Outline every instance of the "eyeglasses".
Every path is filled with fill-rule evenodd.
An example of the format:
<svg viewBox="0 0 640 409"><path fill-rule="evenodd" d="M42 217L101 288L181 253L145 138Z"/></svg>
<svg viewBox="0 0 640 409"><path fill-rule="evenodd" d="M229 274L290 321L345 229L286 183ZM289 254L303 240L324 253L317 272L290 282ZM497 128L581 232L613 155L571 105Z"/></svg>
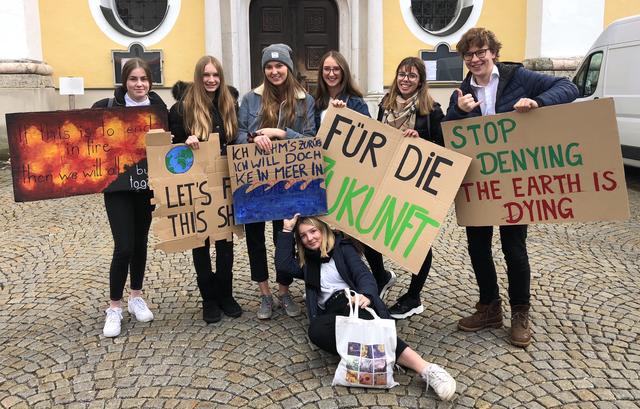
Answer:
<svg viewBox="0 0 640 409"><path fill-rule="evenodd" d="M339 73L342 71L340 67L332 67L326 66L324 67L323 68L323 72L327 74L331 73L331 72L335 73Z"/></svg>
<svg viewBox="0 0 640 409"><path fill-rule="evenodd" d="M474 52L467 52L463 54L463 57L465 61L470 61L472 60L474 55L480 59L484 58L486 54L486 52L490 49L486 48L485 49L481 49L477 50Z"/></svg>
<svg viewBox="0 0 640 409"><path fill-rule="evenodd" d="M405 72L399 71L397 74L397 78L401 80L407 78L412 81L414 81L418 79L419 78L418 74L411 72Z"/></svg>

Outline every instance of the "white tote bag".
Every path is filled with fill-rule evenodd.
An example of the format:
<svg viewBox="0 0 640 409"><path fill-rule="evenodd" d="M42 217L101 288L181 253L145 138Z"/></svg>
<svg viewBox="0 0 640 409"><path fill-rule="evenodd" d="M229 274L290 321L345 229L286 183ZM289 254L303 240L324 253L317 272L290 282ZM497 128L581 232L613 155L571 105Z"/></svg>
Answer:
<svg viewBox="0 0 640 409"><path fill-rule="evenodd" d="M381 319L372 308L365 308L374 318L373 320L359 319L358 314L359 295L352 291L356 298L355 305L350 302L350 313L348 317L337 315L335 324L336 344L337 350L341 358L335 373L332 385L352 386L388 389L397 385L393 378L396 344L397 339L395 321L391 319ZM351 299L350 291L346 288L347 300Z"/></svg>

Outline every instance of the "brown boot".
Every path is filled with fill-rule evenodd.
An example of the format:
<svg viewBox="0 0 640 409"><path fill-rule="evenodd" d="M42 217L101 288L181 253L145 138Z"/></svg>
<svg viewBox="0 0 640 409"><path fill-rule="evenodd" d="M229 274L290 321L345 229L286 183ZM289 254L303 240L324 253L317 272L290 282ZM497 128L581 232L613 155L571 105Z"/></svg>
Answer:
<svg viewBox="0 0 640 409"><path fill-rule="evenodd" d="M527 347L531 342L531 333L529 319L529 313L530 305L517 305L512 307L511 329L510 334L511 338L510 340L513 345L520 347Z"/></svg>
<svg viewBox="0 0 640 409"><path fill-rule="evenodd" d="M464 331L473 332L487 327L496 328L502 327L503 323L501 304L501 300L497 299L488 304L476 303L476 311L473 315L463 318L458 321L458 328Z"/></svg>

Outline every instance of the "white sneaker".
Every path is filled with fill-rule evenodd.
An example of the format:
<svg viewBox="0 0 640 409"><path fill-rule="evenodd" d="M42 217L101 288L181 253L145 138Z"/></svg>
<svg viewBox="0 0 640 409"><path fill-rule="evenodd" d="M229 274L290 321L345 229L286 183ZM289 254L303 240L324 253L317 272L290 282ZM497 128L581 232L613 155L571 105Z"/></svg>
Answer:
<svg viewBox="0 0 640 409"><path fill-rule="evenodd" d="M152 321L154 317L152 312L150 311L145 302L141 297L130 297L128 301L128 312L134 315L137 321L143 322L147 322Z"/></svg>
<svg viewBox="0 0 640 409"><path fill-rule="evenodd" d="M427 366L420 375L427 384L427 391L429 386L431 386L440 399L444 401L448 401L452 399L456 391L456 382L447 371L438 365L432 363Z"/></svg>
<svg viewBox="0 0 640 409"><path fill-rule="evenodd" d="M379 296L381 300L384 299L388 292L395 284L397 280L397 276L393 270L388 270L389 275L389 279L380 292Z"/></svg>
<svg viewBox="0 0 640 409"><path fill-rule="evenodd" d="M121 330L122 310L121 308L109 308L105 311L106 313L106 318L103 330L103 335L106 337L116 337L120 334Z"/></svg>

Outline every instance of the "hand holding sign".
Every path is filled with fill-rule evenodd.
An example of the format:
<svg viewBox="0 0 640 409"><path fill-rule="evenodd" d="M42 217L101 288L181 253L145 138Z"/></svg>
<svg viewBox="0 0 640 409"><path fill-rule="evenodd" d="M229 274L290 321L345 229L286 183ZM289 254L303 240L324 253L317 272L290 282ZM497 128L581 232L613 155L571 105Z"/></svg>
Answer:
<svg viewBox="0 0 640 409"><path fill-rule="evenodd" d="M528 112L533 109L538 108L538 103L534 100L527 98L522 98L514 105L513 109L520 113L524 113Z"/></svg>
<svg viewBox="0 0 640 409"><path fill-rule="evenodd" d="M253 142L257 145L261 152L266 153L270 152L272 148L272 145L271 140L268 136L260 134L259 134L254 137Z"/></svg>
<svg viewBox="0 0 640 409"><path fill-rule="evenodd" d="M331 105L334 107L338 108L342 108L346 107L346 103L343 101L339 99L332 99L331 101Z"/></svg>
<svg viewBox="0 0 640 409"><path fill-rule="evenodd" d="M295 227L297 222L300 215L301 214L297 213L290 219L283 219L283 230L286 231L292 232Z"/></svg>
<svg viewBox="0 0 640 409"><path fill-rule="evenodd" d="M460 89L456 89L458 97L458 108L465 112L470 112L482 103L482 101L475 101L473 95L469 93L464 95Z"/></svg>
<svg viewBox="0 0 640 409"><path fill-rule="evenodd" d="M199 141L198 137L194 135L191 135L186 139L185 144L188 146L192 149L195 150L199 149Z"/></svg>

